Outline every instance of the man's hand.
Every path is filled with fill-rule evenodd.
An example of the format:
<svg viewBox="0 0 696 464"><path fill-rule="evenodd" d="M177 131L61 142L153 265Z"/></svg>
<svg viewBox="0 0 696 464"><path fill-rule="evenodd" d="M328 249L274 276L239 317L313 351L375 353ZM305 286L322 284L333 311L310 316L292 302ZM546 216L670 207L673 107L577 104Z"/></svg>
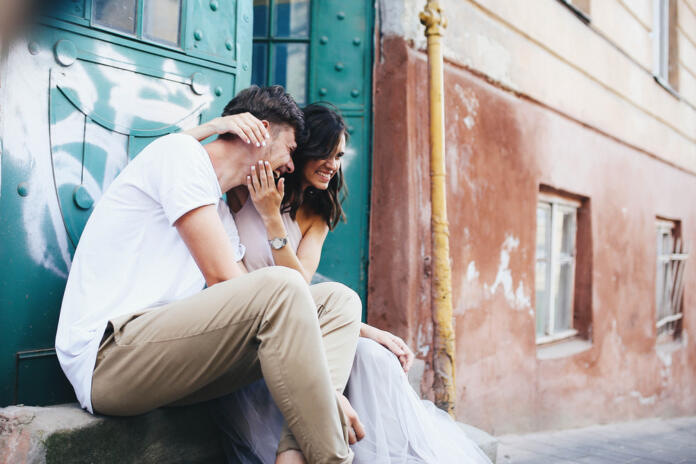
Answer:
<svg viewBox="0 0 696 464"><path fill-rule="evenodd" d="M268 125L251 114L249 112L219 117L213 119L203 124L187 130L182 133L190 135L200 141L214 135L231 134L239 136L245 143L252 144L252 143L258 147L265 146L270 135L266 126Z"/></svg>
<svg viewBox="0 0 696 464"><path fill-rule="evenodd" d="M210 123L218 135L228 133L238 135L245 143L254 143L257 147L266 145L266 140L270 138L268 130L261 121L250 113L247 112L243 113L214 118Z"/></svg>
<svg viewBox="0 0 696 464"><path fill-rule="evenodd" d="M365 436L364 426L362 425L356 412L344 394L337 394L343 411L348 421L349 429L349 444L354 444Z"/></svg>

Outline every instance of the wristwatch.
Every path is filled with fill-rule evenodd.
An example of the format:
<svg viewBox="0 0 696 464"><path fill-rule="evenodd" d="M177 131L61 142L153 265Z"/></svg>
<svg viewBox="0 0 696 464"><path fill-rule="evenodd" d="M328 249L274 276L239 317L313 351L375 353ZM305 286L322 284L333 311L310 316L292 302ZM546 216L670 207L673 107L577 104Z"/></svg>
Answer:
<svg viewBox="0 0 696 464"><path fill-rule="evenodd" d="M275 250L279 250L283 248L288 243L288 239L286 235L286 237L279 238L281 237L276 237L268 241L271 247Z"/></svg>

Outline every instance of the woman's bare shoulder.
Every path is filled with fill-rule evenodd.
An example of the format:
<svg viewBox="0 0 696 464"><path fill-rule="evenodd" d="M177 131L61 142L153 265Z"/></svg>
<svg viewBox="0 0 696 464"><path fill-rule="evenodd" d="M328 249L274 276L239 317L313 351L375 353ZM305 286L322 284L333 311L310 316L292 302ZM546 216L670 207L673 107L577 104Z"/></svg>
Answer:
<svg viewBox="0 0 696 464"><path fill-rule="evenodd" d="M321 231L325 233L328 232L328 226L323 217L315 212L303 205L298 210L296 216L296 220L299 226L303 237L311 230L314 231Z"/></svg>

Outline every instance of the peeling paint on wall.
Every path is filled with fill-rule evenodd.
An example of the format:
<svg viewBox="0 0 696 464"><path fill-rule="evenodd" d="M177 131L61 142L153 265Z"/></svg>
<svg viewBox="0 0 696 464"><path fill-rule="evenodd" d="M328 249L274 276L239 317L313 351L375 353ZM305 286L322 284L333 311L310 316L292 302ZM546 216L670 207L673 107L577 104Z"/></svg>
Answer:
<svg viewBox="0 0 696 464"><path fill-rule="evenodd" d="M479 102L474 92L471 88L464 89L460 84L455 84L454 89L467 110L467 114L464 119L464 123L468 130L473 128L476 122L476 118L478 114Z"/></svg>
<svg viewBox="0 0 696 464"><path fill-rule="evenodd" d="M432 324L429 320L426 324L419 325L416 342L416 355L423 358L427 357L429 353L431 348L432 336Z"/></svg>
<svg viewBox="0 0 696 464"><path fill-rule="evenodd" d="M477 269L474 261L471 261L467 267L467 269L466 278L468 282L472 282L477 280L479 276L479 273Z"/></svg>
<svg viewBox="0 0 696 464"><path fill-rule="evenodd" d="M513 291L514 285L511 271L509 267L510 259L510 253L519 247L519 239L509 234L503 243L500 255L500 261L497 274L494 283L487 289L491 295L496 293L498 288L502 287L505 298L513 309L523 309L531 307L530 296L525 293L524 286L521 280L518 283L517 289Z"/></svg>
<svg viewBox="0 0 696 464"><path fill-rule="evenodd" d="M517 310L529 309L532 317L534 313L531 307L531 297L526 291L522 280L518 281L515 288L512 273L509 266L510 262L510 254L519 247L519 239L508 234L501 248L499 265L494 282L490 284L479 282L480 272L477 268L474 260L467 265L466 275L460 290L460 300L455 310L455 315L460 315L465 311L479 306L483 300L489 300L495 295L499 288L503 289L503 294L510 307Z"/></svg>
<svg viewBox="0 0 696 464"><path fill-rule="evenodd" d="M644 397L640 392L636 391L632 391L628 394L633 398L639 399L638 400L641 405L650 405L654 404L657 398L657 395L652 395L648 397Z"/></svg>

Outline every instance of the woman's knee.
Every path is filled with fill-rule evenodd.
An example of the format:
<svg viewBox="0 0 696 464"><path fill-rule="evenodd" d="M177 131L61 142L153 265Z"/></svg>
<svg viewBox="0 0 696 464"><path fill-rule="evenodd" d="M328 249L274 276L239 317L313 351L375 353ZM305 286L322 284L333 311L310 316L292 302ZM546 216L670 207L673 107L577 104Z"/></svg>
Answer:
<svg viewBox="0 0 696 464"><path fill-rule="evenodd" d="M393 368L397 371L401 371L400 364L395 354L385 347L371 339L361 337L358 341L356 352L356 361L362 363L371 363L377 366L384 370Z"/></svg>
<svg viewBox="0 0 696 464"><path fill-rule="evenodd" d="M343 299L345 300L345 304L341 305L345 313L345 317L351 321L360 324L362 320L362 302L360 296L352 289L342 284L338 284L338 290L341 294Z"/></svg>
<svg viewBox="0 0 696 464"><path fill-rule="evenodd" d="M326 282L313 286L317 292L329 292L333 301L331 310L340 313L341 318L350 324L360 325L362 318L362 304L360 296L355 291L343 284L335 282Z"/></svg>

